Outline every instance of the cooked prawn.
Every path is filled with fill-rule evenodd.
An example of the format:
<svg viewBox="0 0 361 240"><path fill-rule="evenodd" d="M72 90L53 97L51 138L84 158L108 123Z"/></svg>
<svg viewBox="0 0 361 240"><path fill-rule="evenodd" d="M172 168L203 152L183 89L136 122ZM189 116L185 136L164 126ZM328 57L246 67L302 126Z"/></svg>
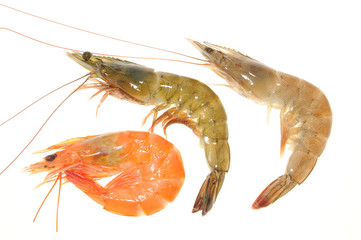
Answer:
<svg viewBox="0 0 361 240"><path fill-rule="evenodd" d="M285 149L286 144L289 144L292 151L286 170L286 173L278 178L269 185L265 189L254 202L252 207L256 209L268 206L287 193L297 185L302 184L312 171L319 157L322 153L326 145L331 130L332 120L332 112L328 101L325 95L320 89L308 82L299 78L273 69L251 58L232 49L227 48L208 43L202 44L196 41L189 40L202 54L207 59L212 70L227 81L230 87L241 95L254 101L260 104L265 104L272 108L280 109L281 125L281 145L280 150L282 155Z"/></svg>
<svg viewBox="0 0 361 240"><path fill-rule="evenodd" d="M175 123L181 123L191 128L196 135L200 138L201 144L204 148L208 165L211 171L203 184L197 197L193 209L193 213L202 210L203 216L211 209L214 203L223 183L225 175L229 168L230 162L230 152L228 142L227 117L223 106L217 95L206 85L194 79L165 72L156 72L152 69L135 63L106 56L95 55L88 52L81 53L77 52L68 53L69 57L90 71L90 80L94 81L83 86L82 88L93 88L98 89L97 94L104 92L103 96L98 107L105 100L107 96L111 96L138 104L147 105L155 105L155 108L150 112L146 118L153 114L153 121L151 130L162 121L164 132L168 126ZM157 115L159 110L167 110L160 116Z"/></svg>
<svg viewBox="0 0 361 240"><path fill-rule="evenodd" d="M175 199L183 184L185 176L182 159L180 153L173 144L156 134L149 132L124 131L71 139L52 146L39 152L58 151L45 157L42 161L31 165L24 170L31 173L48 172L42 184L55 181L63 176L66 181L73 184L106 210L119 215L130 216L151 215L163 209L167 204ZM112 176L116 176L104 187L95 181Z"/></svg>

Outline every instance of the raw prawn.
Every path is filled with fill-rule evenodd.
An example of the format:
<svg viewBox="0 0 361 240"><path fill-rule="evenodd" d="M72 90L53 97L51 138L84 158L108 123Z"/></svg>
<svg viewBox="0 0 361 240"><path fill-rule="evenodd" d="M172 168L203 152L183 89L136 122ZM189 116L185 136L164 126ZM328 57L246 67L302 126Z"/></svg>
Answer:
<svg viewBox="0 0 361 240"><path fill-rule="evenodd" d="M230 151L228 143L228 138L227 117L223 106L217 95L206 85L194 79L165 72L156 72L152 69L138 64L106 56L94 55L89 52L72 52L67 55L75 61L90 71L90 75L89 79L94 81L83 86L83 88L93 88L98 89L97 94L104 92L98 108L108 95L124 100L143 105L155 105L155 107L148 115L145 119L153 114L153 122L151 130L162 121L164 132L168 126L175 123L181 123L191 128L196 135L200 138L201 144L204 148L208 165L211 171L203 184L197 197L193 209L193 213L202 210L203 216L211 209L214 203L223 183L225 175L229 168L230 162ZM161 110L166 110L161 116L157 117L157 113Z"/></svg>
<svg viewBox="0 0 361 240"><path fill-rule="evenodd" d="M289 159L285 174L281 176L271 183L259 196L254 202L252 207L256 209L268 206L287 193L297 185L302 184L312 171L318 159L325 147L331 130L332 120L332 112L328 101L325 95L321 90L310 83L297 77L281 72L275 70L235 50L208 43L202 44L196 41L189 40L202 54L207 59L212 70L227 81L230 87L241 95L254 101L260 104L265 104L272 108L280 109L281 127L281 155L283 154L286 144L290 145L292 153Z"/></svg>
<svg viewBox="0 0 361 240"><path fill-rule="evenodd" d="M49 172L43 183L48 183L56 180L63 175L67 181L72 183L96 202L103 206L106 211L121 215L130 216L151 215L163 209L167 204L175 199L183 184L185 176L182 159L180 154L173 144L156 134L148 132L125 131L71 139L52 146L40 152L45 152L53 150L58 151L45 157L43 161L31 165L24 170L31 173ZM95 181L111 176L116 176L104 187Z"/></svg>

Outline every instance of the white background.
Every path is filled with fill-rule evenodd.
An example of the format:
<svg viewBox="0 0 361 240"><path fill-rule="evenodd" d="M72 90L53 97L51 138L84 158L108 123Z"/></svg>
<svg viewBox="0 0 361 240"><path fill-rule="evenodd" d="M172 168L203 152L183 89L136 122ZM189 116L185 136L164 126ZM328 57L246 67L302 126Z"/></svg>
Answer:
<svg viewBox="0 0 361 240"><path fill-rule="evenodd" d="M42 181L44 175L31 176L21 171L25 167L41 159L43 155L32 155L31 153L69 138L125 130L147 130L148 125L141 127L141 120L151 108L107 98L96 119L95 110L100 97L87 101L94 91L90 90L77 93L57 112L35 141L13 166L0 177L0 239L224 239L360 239L361 207L360 105L360 28L361 18L357 1L207 1L114 1L3 1L1 3L72 25L120 38L201 57L197 50L186 41L185 37L226 46L236 49L274 68L306 79L324 91L330 102L334 115L334 123L327 147L309 178L301 185L271 206L260 210L252 210L251 205L261 191L277 177L283 174L287 159L279 159L279 111L273 110L268 126L266 122L266 107L255 104L227 88L212 86L223 102L228 116L232 164L219 197L212 211L206 217L190 213L200 186L208 172L203 150L199 147L198 140L189 129L178 124L168 128L168 139L180 149L184 160L186 180L178 198L160 213L148 217L130 218L108 213L71 184L64 185L61 196L59 233L55 233L56 190L51 194L36 222L32 224L32 218L50 186L34 187ZM47 92L86 73L84 69L66 57L62 50L43 45L2 30L0 34L0 64L1 68L0 105L0 122ZM71 48L122 55L179 58L177 56L104 39L65 28L29 17L0 6L0 26L7 27L47 42ZM56 105L73 89L75 85L53 95L16 119L0 128L0 168L5 167L29 140ZM207 69L188 64L146 60L138 62L159 70L190 76L206 83L223 83L223 80ZM162 135L161 127L155 131Z"/></svg>

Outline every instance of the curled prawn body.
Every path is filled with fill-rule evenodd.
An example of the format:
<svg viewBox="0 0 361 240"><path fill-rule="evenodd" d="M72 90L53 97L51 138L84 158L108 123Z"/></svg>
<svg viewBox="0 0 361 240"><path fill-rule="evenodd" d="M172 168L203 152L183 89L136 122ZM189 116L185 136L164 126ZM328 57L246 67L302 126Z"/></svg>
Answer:
<svg viewBox="0 0 361 240"><path fill-rule="evenodd" d="M102 103L108 95L124 100L143 105L152 105L156 107L149 113L147 117L153 114L153 122L151 130L162 121L164 131L170 125L176 123L181 123L191 128L196 135L200 138L201 144L205 150L207 162L211 172L207 177L201 188L194 205L193 212L201 210L203 215L207 213L212 207L221 188L225 175L229 168L230 160L230 152L228 142L228 138L227 117L223 106L217 95L206 85L194 79L165 72L156 72L152 69L138 64L114 58L104 56L94 55L88 52L81 53L77 52L68 53L69 57L90 71L90 79L96 82L87 84L84 88L94 88L99 90L98 92L105 92L101 101ZM166 110L159 118L157 113L162 110Z"/></svg>
<svg viewBox="0 0 361 240"><path fill-rule="evenodd" d="M328 101L325 95L321 90L305 80L299 78L273 69L249 57L234 50L208 43L203 44L192 40L190 41L202 54L208 61L212 70L217 74L226 80L231 88L240 94L260 104L265 104L272 108L280 109L281 125L281 155L283 154L286 144L290 145L292 153L289 159L285 174L281 176L271 183L260 195L254 202L252 207L256 209L268 206L287 193L297 185L303 183L312 171L319 157L322 153L326 145L331 130L332 120L332 112Z"/></svg>
<svg viewBox="0 0 361 240"><path fill-rule="evenodd" d="M96 202L102 205L105 210L121 215L130 216L150 215L162 210L167 204L175 199L183 184L185 175L181 155L174 145L156 134L148 132L125 131L71 139L52 146L40 152L45 152L53 150L58 151L45 157L43 161L31 165L24 170L32 173L49 172L43 183L55 181L59 174L63 175L67 181L72 183ZM116 176L104 187L95 181L110 176Z"/></svg>

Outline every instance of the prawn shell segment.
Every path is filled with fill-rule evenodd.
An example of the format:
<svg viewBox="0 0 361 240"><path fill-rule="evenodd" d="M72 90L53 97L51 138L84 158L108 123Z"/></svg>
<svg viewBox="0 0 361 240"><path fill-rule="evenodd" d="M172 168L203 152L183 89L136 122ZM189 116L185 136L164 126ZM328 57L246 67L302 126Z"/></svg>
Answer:
<svg viewBox="0 0 361 240"><path fill-rule="evenodd" d="M121 146L125 144L131 144L131 149L121 167L121 173L105 186L108 193L104 200L104 209L113 213L129 216L151 215L165 208L167 204L175 199L179 192L183 184L185 176L182 159L178 150L169 142L163 138L153 133L143 132L124 132L118 136L116 145Z"/></svg>

